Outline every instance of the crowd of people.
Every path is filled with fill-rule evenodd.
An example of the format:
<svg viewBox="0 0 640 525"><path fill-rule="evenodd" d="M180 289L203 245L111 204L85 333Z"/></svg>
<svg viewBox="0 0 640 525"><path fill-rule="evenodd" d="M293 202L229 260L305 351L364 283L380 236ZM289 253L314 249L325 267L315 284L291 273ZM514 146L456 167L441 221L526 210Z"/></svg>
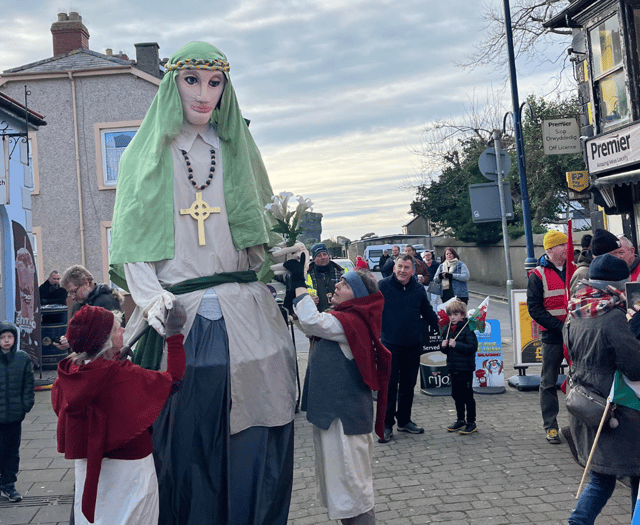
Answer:
<svg viewBox="0 0 640 525"><path fill-rule="evenodd" d="M88 269L75 265L61 273L54 271L40 288L43 304L73 304L66 334L55 346L70 353L60 364L52 393L53 408L58 417L57 450L74 462L76 487L71 523L286 525L293 482L293 422L296 405L296 354L285 318L264 283L276 268L288 275L286 304L311 344L304 382L301 406L313 428L317 492L330 517L346 525L373 525L376 520L371 461L375 434L380 444L390 444L396 431L422 435L424 428L411 418L425 326L438 331L437 304L443 302L448 319L440 346L448 366L456 418L445 430L469 436L478 431L472 384L478 340L466 322L470 273L454 247L446 247L438 263L433 252L395 246L379 260L382 278L377 282L363 258L348 272L332 261L326 244L285 243L264 211L273 195L266 170L239 107L225 54L209 44L192 41L169 58L155 100L120 162L110 253L112 281L129 293L136 306L125 324L122 292L110 284L97 284ZM570 294L566 294L568 238L555 230L544 235L544 254L528 279L527 306L532 319L540 326L542 350L540 407L547 442L556 445L562 442L558 421L559 400L556 386L563 358L570 360L570 382L606 397L618 371L630 382L640 381L640 317L625 308L624 282L638 279L640 261L630 240L598 229L582 248ZM33 373L29 356L17 348L16 326L0 322L0 494L14 503L22 498L14 486L18 472L21 423L33 404ZM640 412L617 406L614 424L601 429L600 444L591 462L591 478L568 522L591 525L613 492L617 477L630 477L634 503L640 476ZM572 414L566 435L579 461L585 463L596 438L596 429ZM131 359L125 341L141 338Z"/></svg>

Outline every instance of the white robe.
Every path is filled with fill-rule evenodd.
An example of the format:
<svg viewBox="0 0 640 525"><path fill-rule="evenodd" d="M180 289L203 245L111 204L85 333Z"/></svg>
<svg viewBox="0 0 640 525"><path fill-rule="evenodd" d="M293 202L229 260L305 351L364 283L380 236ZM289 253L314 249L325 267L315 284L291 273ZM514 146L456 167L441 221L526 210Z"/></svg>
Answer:
<svg viewBox="0 0 640 525"><path fill-rule="evenodd" d="M98 485L95 512L95 520L93 525L157 525L159 516L159 494L155 467L152 453L144 458L136 460L124 460L103 458ZM87 459L76 459L75 464L75 480L74 517L76 525L89 525L88 521L82 512L82 498L86 475Z"/></svg>
<svg viewBox="0 0 640 525"><path fill-rule="evenodd" d="M142 325L142 310L156 299L163 290L162 285L173 285L192 278L208 276L218 273L258 269L264 259L264 248L260 246L238 251L233 244L224 201L222 156L220 141L214 129L210 127L203 134L186 124L172 143L174 178L175 259L149 263L131 263L125 265L125 273L131 294L137 306L126 328L125 341ZM230 283L181 295L179 299L187 310L187 320L183 332L186 338L197 312L211 319L219 305L228 331L232 406L230 416L231 435L253 426L276 427L293 421L296 395L296 373L295 350L285 323L272 295L263 283L255 282L246 284ZM210 207L219 207L222 212L209 215L204 224L206 245L198 245L198 222L188 215L181 215L179 210L189 208L194 201L196 190L188 179L186 162L180 150L187 151L197 184L201 185L207 180L211 163L210 150L213 146L216 152L216 169L211 185L202 191L202 198ZM202 302L205 292L214 298Z"/></svg>

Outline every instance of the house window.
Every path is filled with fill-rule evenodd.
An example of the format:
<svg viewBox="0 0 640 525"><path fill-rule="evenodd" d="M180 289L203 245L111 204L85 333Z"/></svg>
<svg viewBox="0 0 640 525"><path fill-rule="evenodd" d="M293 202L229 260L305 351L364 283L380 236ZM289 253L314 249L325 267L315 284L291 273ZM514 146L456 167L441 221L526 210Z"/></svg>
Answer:
<svg viewBox="0 0 640 525"><path fill-rule="evenodd" d="M605 131L630 121L631 116L626 84L626 77L624 69L620 28L617 14L588 31L591 45L594 86L596 98L598 105L598 117L600 131Z"/></svg>
<svg viewBox="0 0 640 525"><path fill-rule="evenodd" d="M109 270L111 235L111 221L100 221L101 233L102 254L103 272L103 282L108 283L113 287L123 291L123 290L112 282L110 282Z"/></svg>
<svg viewBox="0 0 640 525"><path fill-rule="evenodd" d="M103 181L104 186L117 186L118 169L121 156L137 131L137 128L121 128L117 129L101 130L101 137L102 156L103 164L102 168L103 176Z"/></svg>

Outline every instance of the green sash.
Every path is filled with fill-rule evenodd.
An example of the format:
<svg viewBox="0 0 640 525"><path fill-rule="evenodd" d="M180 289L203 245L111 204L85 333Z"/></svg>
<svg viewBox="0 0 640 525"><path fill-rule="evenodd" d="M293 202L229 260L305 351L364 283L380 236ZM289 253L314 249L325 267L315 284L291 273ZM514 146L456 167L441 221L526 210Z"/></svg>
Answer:
<svg viewBox="0 0 640 525"><path fill-rule="evenodd" d="M216 286L220 284L236 282L237 283L249 283L258 281L256 272L252 271L240 271L236 272L224 272L205 277L201 277L187 280L172 286L164 288L175 295L179 295ZM164 346L164 338L155 330L150 327L137 343L133 359L133 362L143 368L153 370L159 370Z"/></svg>

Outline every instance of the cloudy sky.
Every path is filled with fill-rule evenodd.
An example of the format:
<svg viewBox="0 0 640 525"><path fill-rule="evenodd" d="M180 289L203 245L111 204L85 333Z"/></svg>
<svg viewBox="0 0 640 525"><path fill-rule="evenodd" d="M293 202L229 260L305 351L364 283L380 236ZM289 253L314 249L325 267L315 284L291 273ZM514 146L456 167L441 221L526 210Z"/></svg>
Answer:
<svg viewBox="0 0 640 525"><path fill-rule="evenodd" d="M463 115L471 99L484 96L488 89L503 89L501 73L479 68L471 71L456 66L479 40L482 22L479 0L227 0L221 1L113 0L107 3L85 0L65 4L63 0L31 0L27 3L0 0L4 28L0 34L0 71L52 56L51 26L59 12L79 11L90 34L89 48L103 53L107 47L135 58L135 42L158 42L161 56L166 58L188 41L203 40L218 46L230 60L232 78L244 116L251 120L251 129L264 158L275 191L290 191L314 200L314 210L323 214L323 238L345 236L352 240L372 231L379 235L398 233L413 217L407 213L415 193L405 187L419 173L419 159L412 151L419 147L424 124ZM533 92L544 96L552 90L555 66L533 68L518 63L520 99Z"/></svg>

